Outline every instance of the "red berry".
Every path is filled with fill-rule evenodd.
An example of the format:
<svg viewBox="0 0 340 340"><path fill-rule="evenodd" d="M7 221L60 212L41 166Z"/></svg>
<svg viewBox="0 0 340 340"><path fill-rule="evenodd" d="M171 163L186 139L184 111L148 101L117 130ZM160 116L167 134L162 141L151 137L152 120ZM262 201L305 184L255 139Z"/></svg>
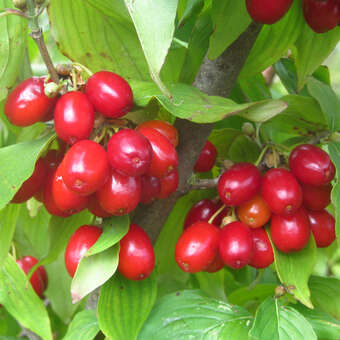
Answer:
<svg viewBox="0 0 340 340"><path fill-rule="evenodd" d="M322 186L314 186L307 184L301 184L302 191L303 195L303 204L307 209L316 211L321 210L322 210L328 206L331 200L331 194L332 186L330 183Z"/></svg>
<svg viewBox="0 0 340 340"><path fill-rule="evenodd" d="M104 148L96 142L89 140L83 140L74 144L67 152L62 163L61 172L63 180L68 188L75 193L82 195L89 195L93 193L103 186L110 174L110 170L106 152Z"/></svg>
<svg viewBox="0 0 340 340"><path fill-rule="evenodd" d="M43 297L43 293L46 289L48 284L48 280L46 271L44 267L43 266L39 266L32 275L30 279L30 282L33 288L37 295L41 298ZM34 266L38 263L38 261L35 257L29 256L25 256L16 261L19 266L25 273L27 275L33 267Z"/></svg>
<svg viewBox="0 0 340 340"><path fill-rule="evenodd" d="M88 210L94 215L98 217L105 218L111 217L112 215L105 211L101 206L99 202L96 194L94 194L89 197Z"/></svg>
<svg viewBox="0 0 340 340"><path fill-rule="evenodd" d="M146 175L142 175L144 176L141 176L141 195L140 202L144 204L148 204L158 197L161 191L161 181L159 178L151 176Z"/></svg>
<svg viewBox="0 0 340 340"><path fill-rule="evenodd" d="M76 91L74 92L69 92L63 95L58 101L55 109L54 116L55 130L60 139L71 145L82 139L88 139L92 130L94 122L94 111L92 105L84 93Z"/></svg>
<svg viewBox="0 0 340 340"><path fill-rule="evenodd" d="M151 165L147 173L148 175L157 177L161 178L169 174L173 169L177 168L178 164L178 156L176 150L166 137L153 128L143 128L138 131L147 138L151 144L153 152L153 156Z"/></svg>
<svg viewBox="0 0 340 340"><path fill-rule="evenodd" d="M85 87L85 91L87 96L93 105L96 111L110 118L117 118L125 115L132 109L133 103L133 94L131 88L125 79L114 73L107 71L101 71L92 75L88 80Z"/></svg>
<svg viewBox="0 0 340 340"><path fill-rule="evenodd" d="M214 259L211 264L210 264L206 267L204 271L206 272L213 273L217 272L223 268L225 266L223 261L218 251L217 251L216 255Z"/></svg>
<svg viewBox="0 0 340 340"><path fill-rule="evenodd" d="M127 214L136 208L140 200L141 192L141 181L140 177L132 177L123 175L118 173L119 172L112 171L110 176L102 188L97 191L97 197L102 208L109 213L113 215L118 216Z"/></svg>
<svg viewBox="0 0 340 340"><path fill-rule="evenodd" d="M151 165L153 154L151 145L147 138L135 130L129 129L123 129L113 135L110 139L107 146L108 159L113 169L125 175L132 176L139 176L144 174L147 172Z"/></svg>
<svg viewBox="0 0 340 340"><path fill-rule="evenodd" d="M57 98L48 98L44 93L44 78L33 77L22 82L10 93L5 103L4 112L11 123L18 126L28 126L44 119L44 117L49 115L53 111Z"/></svg>
<svg viewBox="0 0 340 340"><path fill-rule="evenodd" d="M167 122L160 120L150 120L152 121L147 121L141 124L137 127L137 131L146 127L155 129L166 137L168 138L168 139L174 147L178 147L178 132L176 128L174 126Z"/></svg>
<svg viewBox="0 0 340 340"><path fill-rule="evenodd" d="M255 268L265 268L272 264L274 260L274 256L272 246L266 232L263 228L252 229L253 242L254 248L254 254L253 258L249 264L251 266Z"/></svg>
<svg viewBox="0 0 340 340"><path fill-rule="evenodd" d="M213 167L216 161L217 155L217 150L215 146L209 141L206 141L206 142L195 164L194 169L195 172L206 172L210 171Z"/></svg>
<svg viewBox="0 0 340 340"><path fill-rule="evenodd" d="M303 13L306 21L311 28L313 30L317 33L323 33L328 31L336 27L340 20L340 2L337 0L303 0Z"/></svg>
<svg viewBox="0 0 340 340"><path fill-rule="evenodd" d="M131 280L142 280L151 275L155 264L155 258L152 244L147 234L141 227L136 224L131 224L128 233L120 240L120 248L118 270L123 276Z"/></svg>
<svg viewBox="0 0 340 340"><path fill-rule="evenodd" d="M293 214L298 210L302 203L302 191L300 186L293 174L289 171L285 169L281 169L270 169L264 176L262 186L262 195L269 207L272 212L276 214L284 215Z"/></svg>
<svg viewBox="0 0 340 340"><path fill-rule="evenodd" d="M280 20L287 12L290 8L294 0L246 0L247 9L252 19L257 22L265 24L272 24Z"/></svg>
<svg viewBox="0 0 340 340"><path fill-rule="evenodd" d="M59 165L63 159L64 157L64 153L62 150L50 149L47 153L43 158L47 165L48 165L49 169L51 169L55 170Z"/></svg>
<svg viewBox="0 0 340 340"><path fill-rule="evenodd" d="M175 256L176 262L183 271L191 273L196 273L205 270L214 260L217 253L220 230L215 226L206 222L197 222L186 229L176 243Z"/></svg>
<svg viewBox="0 0 340 340"><path fill-rule="evenodd" d="M295 148L291 153L289 159L289 165L292 172L297 178L297 179L303 183L319 186L329 183L334 177L335 173L335 169L334 165L330 159L329 155L321 149L313 145L309 144L304 144Z"/></svg>
<svg viewBox="0 0 340 340"><path fill-rule="evenodd" d="M219 252L221 257L225 264L230 267L235 269L239 269L245 266L250 263L253 257L253 241L251 229L241 222L237 221L227 224L221 231L219 243Z"/></svg>
<svg viewBox="0 0 340 340"><path fill-rule="evenodd" d="M179 180L177 169L174 169L173 171L166 176L160 179L161 183L161 189L160 193L158 197L162 199L169 197L172 193L176 191L178 186Z"/></svg>
<svg viewBox="0 0 340 340"><path fill-rule="evenodd" d="M83 225L76 230L71 237L67 245L64 258L65 258L65 265L68 272L71 277L74 277L76 271L79 263L82 258L86 253L96 242L102 233L102 229L98 227L90 225Z"/></svg>
<svg viewBox="0 0 340 340"><path fill-rule="evenodd" d="M336 237L335 228L335 221L334 217L325 210L319 211L307 211L312 232L316 242L317 247L321 248L326 247L333 243Z"/></svg>
<svg viewBox="0 0 340 340"><path fill-rule="evenodd" d="M251 199L259 192L261 185L262 178L261 174L257 168L253 164L249 163L239 163L232 166L229 170L225 171L219 179L218 184L218 191L220 198L224 204L231 206L237 206Z"/></svg>
<svg viewBox="0 0 340 340"><path fill-rule="evenodd" d="M310 236L310 225L307 213L305 209L301 207L298 211L293 214L289 216L273 215L271 221L271 231L272 239L276 247L283 252L287 253L294 252L298 251L304 248L307 244L309 240Z"/></svg>

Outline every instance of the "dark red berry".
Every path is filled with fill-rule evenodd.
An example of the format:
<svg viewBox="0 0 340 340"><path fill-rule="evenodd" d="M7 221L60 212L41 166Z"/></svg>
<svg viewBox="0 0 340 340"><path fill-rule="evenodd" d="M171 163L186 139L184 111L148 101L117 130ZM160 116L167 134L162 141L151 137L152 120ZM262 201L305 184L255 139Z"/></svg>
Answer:
<svg viewBox="0 0 340 340"><path fill-rule="evenodd" d="M289 216L273 215L271 221L271 233L272 239L276 247L281 251L286 253L295 252L300 250L304 248L307 244L309 240L310 236L310 226L309 219L307 213L305 209L301 207L298 211L293 214Z"/></svg>
<svg viewBox="0 0 340 340"><path fill-rule="evenodd" d="M89 197L88 208L88 210L94 215L98 217L105 218L111 217L112 215L105 211L101 206L99 202L96 194L94 194Z"/></svg>
<svg viewBox="0 0 340 340"><path fill-rule="evenodd" d="M108 142L107 149L108 159L113 169L125 175L132 176L141 176L147 172L151 165L153 154L151 145L147 138L137 131L130 129L123 129L113 135Z"/></svg>
<svg viewBox="0 0 340 340"><path fill-rule="evenodd" d="M73 234L68 242L65 253L65 265L68 272L71 277L74 277L79 263L82 258L86 253L96 242L102 233L102 229L98 227L91 225L83 225L76 230Z"/></svg>
<svg viewBox="0 0 340 340"><path fill-rule="evenodd" d="M300 182L312 185L319 186L324 185L330 182L334 177L335 173L335 169L334 165L330 159L329 155L324 151L316 146L309 144L304 144L295 148L291 153L289 159L289 165L292 172Z"/></svg>
<svg viewBox="0 0 340 340"><path fill-rule="evenodd" d="M217 155L217 150L215 146L209 141L206 141L206 142L195 164L194 169L195 172L206 172L210 171L213 167L216 161Z"/></svg>
<svg viewBox="0 0 340 340"><path fill-rule="evenodd" d="M86 95L81 92L76 91L72 92L69 92L63 95L58 101L54 113L54 123L56 132L60 139L71 145L82 139L88 139L92 130L94 122L94 112L93 107L86 96Z"/></svg>
<svg viewBox="0 0 340 340"><path fill-rule="evenodd" d="M161 190L158 197L162 199L169 197L172 193L176 191L178 186L179 180L177 169L175 169L166 176L160 179L161 183Z"/></svg>
<svg viewBox="0 0 340 340"><path fill-rule="evenodd" d="M311 228L317 247L321 248L326 247L333 243L336 237L335 228L335 221L334 217L325 210L319 211L307 211Z"/></svg>
<svg viewBox="0 0 340 340"><path fill-rule="evenodd" d="M211 264L210 264L206 267L204 271L206 272L213 273L217 272L223 268L225 266L223 261L219 253L219 251L218 250L214 259Z"/></svg>
<svg viewBox="0 0 340 340"><path fill-rule="evenodd" d="M107 71L101 71L92 75L88 80L85 87L85 91L87 96L93 105L96 111L110 118L118 118L128 113L132 109L133 103L133 96L131 88L125 79L114 73Z"/></svg>
<svg viewBox="0 0 340 340"><path fill-rule="evenodd" d="M48 165L49 169L55 170L59 165L63 159L64 157L64 151L62 150L50 149L47 153L43 158L47 165Z"/></svg>
<svg viewBox="0 0 340 340"><path fill-rule="evenodd" d="M158 197L161 191L161 181L159 178L151 176L146 175L142 175L144 176L141 176L141 195L140 202L144 204L148 204Z"/></svg>
<svg viewBox="0 0 340 340"><path fill-rule="evenodd" d="M196 273L205 270L214 260L217 254L220 231L217 227L206 222L197 222L186 229L178 240L176 245L175 254L175 259L180 268L185 272Z"/></svg>
<svg viewBox="0 0 340 340"><path fill-rule="evenodd" d="M301 184L302 191L303 195L303 204L307 209L316 211L321 210L322 210L328 206L331 200L331 194L332 186L330 183L322 186L314 186L307 184Z"/></svg>
<svg viewBox="0 0 340 340"><path fill-rule="evenodd" d="M253 164L249 163L239 163L232 166L229 170L225 171L219 179L218 184L218 191L220 198L224 204L231 206L237 206L253 198L259 191L261 187L261 183L262 179L261 174L257 168Z"/></svg>
<svg viewBox="0 0 340 340"><path fill-rule="evenodd" d="M221 231L219 243L219 252L224 264L234 269L239 269L245 266L250 263L253 257L254 250L253 249L253 242L252 233L249 227L238 221L227 224Z"/></svg>
<svg viewBox="0 0 340 340"><path fill-rule="evenodd" d="M274 256L272 246L270 242L269 238L266 232L263 228L252 229L253 242L254 248L254 254L252 259L249 264L251 266L257 268L265 268L272 264L274 260Z"/></svg>
<svg viewBox="0 0 340 340"><path fill-rule="evenodd" d="M68 188L75 193L82 195L89 195L93 193L103 186L110 174L110 170L106 152L104 148L96 142L89 140L83 140L74 144L67 152L62 163L61 172L63 180Z"/></svg>
<svg viewBox="0 0 340 340"><path fill-rule="evenodd" d="M262 184L262 195L269 207L272 212L276 214L284 215L293 214L298 210L302 203L302 191L300 186L293 174L289 171L285 169L270 169L264 176Z"/></svg>
<svg viewBox="0 0 340 340"><path fill-rule="evenodd" d="M147 234L141 227L136 224L131 224L128 233L120 240L120 248L118 270L123 276L131 280L142 280L151 275L155 264L155 257L152 244Z"/></svg>

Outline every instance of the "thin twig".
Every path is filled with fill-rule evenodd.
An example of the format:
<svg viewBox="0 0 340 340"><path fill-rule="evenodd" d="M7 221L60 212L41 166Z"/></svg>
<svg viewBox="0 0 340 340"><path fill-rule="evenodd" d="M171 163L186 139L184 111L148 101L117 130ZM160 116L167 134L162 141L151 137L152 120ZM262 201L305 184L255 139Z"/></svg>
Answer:
<svg viewBox="0 0 340 340"><path fill-rule="evenodd" d="M3 13L0 13L0 17L3 17L9 15L15 15L28 19L28 18L25 13L20 10L13 9L9 8L5 8Z"/></svg>
<svg viewBox="0 0 340 340"><path fill-rule="evenodd" d="M198 180L191 184L190 189L191 190L208 189L212 189L217 187L218 179L220 178L215 178L213 179L202 179Z"/></svg>

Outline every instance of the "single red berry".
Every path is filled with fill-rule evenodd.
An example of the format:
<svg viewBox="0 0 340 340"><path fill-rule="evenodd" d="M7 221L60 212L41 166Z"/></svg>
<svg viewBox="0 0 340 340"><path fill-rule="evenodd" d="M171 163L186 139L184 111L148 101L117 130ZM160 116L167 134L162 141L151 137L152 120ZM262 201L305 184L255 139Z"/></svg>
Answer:
<svg viewBox="0 0 340 340"><path fill-rule="evenodd" d="M204 271L206 272L213 273L217 272L223 268L225 266L223 261L218 251L217 252L214 259L211 264L210 264L206 267Z"/></svg>
<svg viewBox="0 0 340 340"><path fill-rule="evenodd" d="M299 184L293 174L289 170L283 169L278 168L276 169L270 169L264 176L262 184L262 195L270 209L273 213L283 215L293 214L298 210L302 203L302 190Z"/></svg>
<svg viewBox="0 0 340 340"><path fill-rule="evenodd" d="M147 172L151 165L153 154L151 145L147 138L137 131L130 129L123 129L113 135L108 142L107 149L108 159L113 169L127 176L141 176Z"/></svg>
<svg viewBox="0 0 340 340"><path fill-rule="evenodd" d="M137 131L146 127L155 129L166 137L168 138L168 139L174 147L177 147L179 138L178 137L178 132L176 128L174 126L167 122L160 120L152 120L144 122L137 127Z"/></svg>
<svg viewBox="0 0 340 340"><path fill-rule="evenodd" d="M153 246L147 234L141 227L136 224L131 224L128 233L120 240L120 248L118 270L123 276L131 280L142 280L150 276L153 270L155 263L155 258Z"/></svg>
<svg viewBox="0 0 340 340"><path fill-rule="evenodd" d="M140 202L144 204L148 204L158 197L161 191L161 181L159 178L151 176L146 175L142 175L144 176L141 176L141 195Z"/></svg>
<svg viewBox="0 0 340 340"><path fill-rule="evenodd" d="M229 170L225 171L219 179L218 184L218 191L220 198L224 204L231 206L237 206L244 203L249 200L253 198L259 191L261 187L261 183L262 179L261 174L257 168L257 167L250 163L239 163L232 166Z"/></svg>
<svg viewBox="0 0 340 340"><path fill-rule="evenodd" d="M325 210L319 211L307 211L312 232L318 248L327 247L332 244L336 237L335 226L335 221L334 217Z"/></svg>
<svg viewBox="0 0 340 340"><path fill-rule="evenodd" d="M4 112L11 123L18 126L28 126L42 120L53 111L57 98L48 98L44 93L44 78L32 77L20 83L9 95L5 103Z"/></svg>
<svg viewBox="0 0 340 340"><path fill-rule="evenodd" d="M249 227L241 222L237 221L227 224L221 231L219 243L219 253L224 263L228 266L234 269L239 269L245 266L250 263L253 257L253 242L252 233Z"/></svg>
<svg viewBox="0 0 340 340"><path fill-rule="evenodd" d="M265 24L273 24L278 21L287 13L291 6L293 2L293 0L246 0L247 9L249 14L254 21Z"/></svg>
<svg viewBox="0 0 340 340"><path fill-rule="evenodd" d="M217 150L215 146L209 141L206 141L206 142L195 164L194 169L195 172L206 172L210 171L213 167L216 161L217 155Z"/></svg>
<svg viewBox="0 0 340 340"><path fill-rule="evenodd" d="M303 204L307 209L315 211L322 210L328 206L331 200L331 194L332 186L330 183L322 186L314 186L307 184L303 184L302 182L301 186L303 195Z"/></svg>
<svg viewBox="0 0 340 340"><path fill-rule="evenodd" d="M49 149L47 153L43 158L46 164L48 165L49 169L55 170L59 165L62 161L64 157L64 152L63 150Z"/></svg>
<svg viewBox="0 0 340 340"><path fill-rule="evenodd" d="M253 242L254 248L254 254L252 259L249 264L251 266L255 268L265 268L272 264L274 260L274 256L272 246L270 242L269 238L266 232L263 228L252 229Z"/></svg>
<svg viewBox="0 0 340 340"><path fill-rule="evenodd" d="M133 94L130 86L125 79L114 73L107 71L101 71L92 75L88 80L85 87L85 91L87 96L93 105L96 111L110 118L117 118L125 115L133 108Z"/></svg>
<svg viewBox="0 0 340 340"><path fill-rule="evenodd" d="M151 144L153 152L153 156L150 168L147 172L148 175L161 178L165 176L178 166L178 158L177 151L168 139L163 135L156 130L152 128L143 128L138 131L147 138Z"/></svg>
<svg viewBox="0 0 340 340"><path fill-rule="evenodd" d="M109 213L113 215L118 216L127 214L132 211L136 208L140 200L141 192L141 181L140 177L132 177L120 174L112 170L111 174L109 178L104 185L104 186L99 189L96 194L99 202L102 208Z"/></svg>
<svg viewBox="0 0 340 340"><path fill-rule="evenodd" d="M289 165L292 172L300 182L312 185L319 186L324 185L330 182L334 177L335 173L335 169L334 165L330 159L329 155L319 147L309 144L304 144L296 147L291 153L289 159Z"/></svg>
<svg viewBox="0 0 340 340"><path fill-rule="evenodd" d="M302 206L298 211L291 215L287 216L273 215L271 221L271 233L272 239L276 247L281 251L286 253L295 252L303 249L307 244L309 240L310 236L310 225L308 216L306 211Z"/></svg>
<svg viewBox="0 0 340 340"><path fill-rule="evenodd" d="M336 27L340 20L340 2L337 0L303 0L303 13L306 21L313 31L317 33L324 33Z"/></svg>
<svg viewBox="0 0 340 340"><path fill-rule="evenodd" d="M60 139L71 145L82 139L88 139L92 130L94 122L94 112L93 107L86 95L78 91L70 92L63 95L58 101L54 113L54 123L56 132Z"/></svg>
<svg viewBox="0 0 340 340"><path fill-rule="evenodd" d="M206 222L198 222L185 229L177 242L175 252L175 259L180 268L185 272L196 273L205 270L215 259L217 253L220 230L215 226Z"/></svg>
<svg viewBox="0 0 340 340"><path fill-rule="evenodd" d="M160 179L161 183L161 190L158 197L159 198L163 199L169 197L172 193L176 191L178 186L179 180L177 169L175 169L166 176Z"/></svg>
<svg viewBox="0 0 340 340"><path fill-rule="evenodd" d="M95 142L90 140L83 140L74 144L67 152L62 163L61 172L63 180L68 188L72 191L80 195L89 195L93 193L103 186L110 174L110 169L105 149L102 146Z"/></svg>
<svg viewBox="0 0 340 340"><path fill-rule="evenodd" d="M88 207L87 207L90 212L94 215L98 217L105 218L111 217L112 215L104 210L101 206L99 202L96 194L92 194L89 198Z"/></svg>
<svg viewBox="0 0 340 340"><path fill-rule="evenodd" d="M68 242L65 253L65 265L68 272L71 277L74 277L79 263L82 258L86 253L96 242L99 238L102 232L101 228L91 225L83 225L76 230L71 237Z"/></svg>
<svg viewBox="0 0 340 340"><path fill-rule="evenodd" d="M47 288L48 283L48 279L46 271L44 267L43 266L39 266L34 272L30 278L30 282L33 288L37 295L41 298L43 297L43 293ZM25 273L27 275L30 271L38 262L38 261L35 257L29 256L25 256L20 259L17 260L17 263L19 266Z"/></svg>

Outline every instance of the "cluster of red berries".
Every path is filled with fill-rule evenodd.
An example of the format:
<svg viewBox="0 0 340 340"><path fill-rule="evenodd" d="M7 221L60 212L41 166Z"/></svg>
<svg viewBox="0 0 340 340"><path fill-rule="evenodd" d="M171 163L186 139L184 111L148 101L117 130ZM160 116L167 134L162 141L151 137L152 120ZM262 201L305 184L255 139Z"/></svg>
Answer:
<svg viewBox="0 0 340 340"><path fill-rule="evenodd" d="M324 33L336 27L340 21L340 0L303 0L303 11L304 17L308 25L317 33ZM265 24L273 24L281 19L287 12L290 8L294 0L246 0L247 10L254 21Z"/></svg>
<svg viewBox="0 0 340 340"><path fill-rule="evenodd" d="M314 145L305 144L297 147L291 152L289 159L289 170L284 168L273 168L266 172L263 177L257 167L249 163L239 163L234 165L220 176L217 187L220 201L203 200L194 205L189 212L186 218L183 232L176 245L175 257L180 268L187 272L194 273L202 271L215 272L226 266L236 269L249 265L258 268L264 268L270 265L274 260L272 246L264 227L269 222L272 241L278 250L287 253L299 251L307 245L312 231L317 247L328 247L335 239L335 219L324 209L329 205L332 186L331 182L335 174L335 168L327 153Z"/></svg>

